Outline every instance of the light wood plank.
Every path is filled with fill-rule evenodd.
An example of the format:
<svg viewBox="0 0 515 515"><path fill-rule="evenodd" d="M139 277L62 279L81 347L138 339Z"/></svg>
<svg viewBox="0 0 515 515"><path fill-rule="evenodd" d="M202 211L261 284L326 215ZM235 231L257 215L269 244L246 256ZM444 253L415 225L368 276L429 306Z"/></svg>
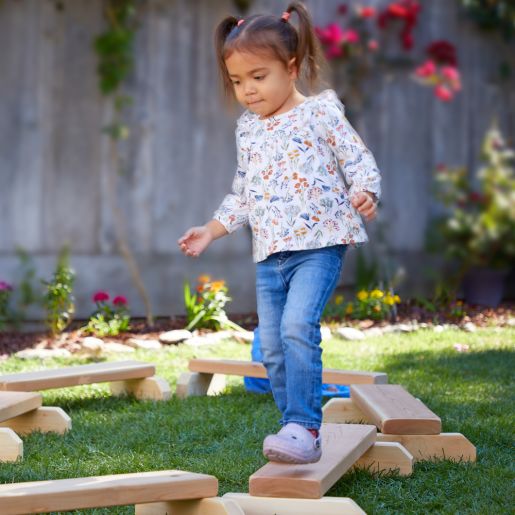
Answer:
<svg viewBox="0 0 515 515"><path fill-rule="evenodd" d="M241 360L217 359L192 359L189 363L189 370L195 372L213 374L222 374L243 376L259 378L267 378L267 373L263 364L258 362L253 362ZM325 369L324 367L322 377L325 383L346 385L351 384L383 384L387 382L387 375L383 373L340 370L336 369Z"/></svg>
<svg viewBox="0 0 515 515"><path fill-rule="evenodd" d="M13 430L8 428L0 428L0 462L14 462L23 457L23 442Z"/></svg>
<svg viewBox="0 0 515 515"><path fill-rule="evenodd" d="M368 425L323 424L321 428L322 446L322 457L318 463L298 465L275 463L270 462L253 474L249 481L249 491L251 495L265 497L289 497L318 499L348 470L352 467L367 450L374 444L376 437L376 427Z"/></svg>
<svg viewBox="0 0 515 515"><path fill-rule="evenodd" d="M436 460L447 459L455 461L463 461L476 462L476 448L465 436L459 433L441 433L437 435L395 435L378 433L377 438L379 442L397 442L403 445L413 456L415 461Z"/></svg>
<svg viewBox="0 0 515 515"><path fill-rule="evenodd" d="M413 456L404 446L397 442L384 442L376 441L356 463L353 468L363 468L368 470L373 473L386 473L397 472L403 476L412 475L414 460Z"/></svg>
<svg viewBox="0 0 515 515"><path fill-rule="evenodd" d="M155 372L155 366L149 363L134 361L119 361L52 369L5 375L0 376L0 390L30 391L90 384L104 382L143 378L153 376Z"/></svg>
<svg viewBox="0 0 515 515"><path fill-rule="evenodd" d="M351 398L356 405L378 428L383 434L439 434L441 430L441 419L419 400L414 397L400 385L351 385Z"/></svg>
<svg viewBox="0 0 515 515"><path fill-rule="evenodd" d="M135 505L135 515L247 515L237 503L229 499L215 497L205 499L195 500L173 501L140 505Z"/></svg>
<svg viewBox="0 0 515 515"><path fill-rule="evenodd" d="M357 423L374 424L356 405L351 398L331 398L323 407L323 419L324 423Z"/></svg>
<svg viewBox="0 0 515 515"><path fill-rule="evenodd" d="M243 510L246 515L365 515L365 513L351 498L331 497L323 497L319 499L301 499L257 497L242 493L228 493L223 496L223 499L229 499L235 501Z"/></svg>
<svg viewBox="0 0 515 515"><path fill-rule="evenodd" d="M23 435L29 434L35 431L44 432L51 432L63 434L70 430L72 426L71 418L59 407L41 407L26 413L4 421L0 423L0 427L10 428L17 433Z"/></svg>
<svg viewBox="0 0 515 515"><path fill-rule="evenodd" d="M32 392L0 392L0 421L8 420L35 409L39 408L42 404L42 398L41 394Z"/></svg>
<svg viewBox="0 0 515 515"><path fill-rule="evenodd" d="M17 483L0 485L0 505L2 509L2 515L10 515L24 513L41 513L55 511L145 503L169 500L190 499L216 496L218 489L218 480L212 476L174 470L100 476L70 479Z"/></svg>
<svg viewBox="0 0 515 515"><path fill-rule="evenodd" d="M112 394L116 396L125 395L130 395L140 400L152 400L159 401L168 400L171 396L171 390L167 381L161 378L155 376L142 379L137 379L110 383L110 389Z"/></svg>

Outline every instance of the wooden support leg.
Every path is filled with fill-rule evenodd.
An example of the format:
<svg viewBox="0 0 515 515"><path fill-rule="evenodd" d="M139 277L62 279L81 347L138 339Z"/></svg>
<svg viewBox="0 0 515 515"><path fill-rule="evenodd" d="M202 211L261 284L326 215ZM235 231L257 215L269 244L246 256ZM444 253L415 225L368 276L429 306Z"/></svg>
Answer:
<svg viewBox="0 0 515 515"><path fill-rule="evenodd" d="M356 515L365 515L365 513L351 498L325 497L314 499L274 498L249 496L251 495L240 493L228 493L223 496L223 499L228 499L236 502L243 510L246 515Z"/></svg>
<svg viewBox="0 0 515 515"><path fill-rule="evenodd" d="M7 420L0 423L0 427L10 428L20 434L25 435L35 431L46 432L53 432L63 434L70 430L72 426L71 418L59 407L41 407L37 409Z"/></svg>
<svg viewBox="0 0 515 515"><path fill-rule="evenodd" d="M386 473L398 471L399 475L406 476L411 475L413 471L413 466L414 460L413 456L404 446L397 442L376 442L356 463L353 468L364 468L374 473Z"/></svg>
<svg viewBox="0 0 515 515"><path fill-rule="evenodd" d="M374 424L354 403L351 398L333 398L327 402L323 408L323 422L326 423L341 423L339 424L351 423Z"/></svg>
<svg viewBox="0 0 515 515"><path fill-rule="evenodd" d="M213 374L190 372L183 372L177 381L176 396L180 398L184 398L192 396L216 395L220 393L225 389L226 383L226 376L221 374Z"/></svg>
<svg viewBox="0 0 515 515"><path fill-rule="evenodd" d="M23 457L23 442L13 430L8 428L0 428L0 462L13 462Z"/></svg>
<svg viewBox="0 0 515 515"><path fill-rule="evenodd" d="M229 499L223 499L214 497L195 500L173 501L154 503L135 505L135 515L246 515L246 512L241 509L237 503Z"/></svg>
<svg viewBox="0 0 515 515"><path fill-rule="evenodd" d="M455 461L465 461L476 462L476 448L465 436L459 433L442 433L438 435L396 435L377 433L377 440L381 442L397 442L403 445L413 456L415 461L449 459Z"/></svg>
<svg viewBox="0 0 515 515"><path fill-rule="evenodd" d="M110 388L113 395L117 396L126 395L130 395L140 400L153 400L157 401L168 400L171 396L171 392L169 384L163 379L155 376L142 379L135 379L110 383Z"/></svg>

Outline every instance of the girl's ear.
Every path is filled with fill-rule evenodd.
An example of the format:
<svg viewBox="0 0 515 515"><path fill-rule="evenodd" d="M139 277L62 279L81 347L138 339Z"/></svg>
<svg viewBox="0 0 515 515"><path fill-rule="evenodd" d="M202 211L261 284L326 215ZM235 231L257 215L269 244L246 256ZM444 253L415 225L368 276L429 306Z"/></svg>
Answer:
<svg viewBox="0 0 515 515"><path fill-rule="evenodd" d="M296 58L294 57L288 61L288 65L287 70L289 75L291 79L296 80L298 77L298 69L296 63Z"/></svg>

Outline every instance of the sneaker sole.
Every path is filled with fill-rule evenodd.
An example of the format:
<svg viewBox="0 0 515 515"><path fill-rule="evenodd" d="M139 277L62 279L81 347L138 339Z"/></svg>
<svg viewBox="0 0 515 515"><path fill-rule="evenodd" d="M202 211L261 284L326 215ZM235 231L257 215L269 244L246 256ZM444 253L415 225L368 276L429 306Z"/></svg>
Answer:
<svg viewBox="0 0 515 515"><path fill-rule="evenodd" d="M308 458L298 455L293 454L287 450L276 447L269 447L263 451L264 456L270 461L275 462L293 464L306 464L315 463L319 461L321 457L321 453Z"/></svg>

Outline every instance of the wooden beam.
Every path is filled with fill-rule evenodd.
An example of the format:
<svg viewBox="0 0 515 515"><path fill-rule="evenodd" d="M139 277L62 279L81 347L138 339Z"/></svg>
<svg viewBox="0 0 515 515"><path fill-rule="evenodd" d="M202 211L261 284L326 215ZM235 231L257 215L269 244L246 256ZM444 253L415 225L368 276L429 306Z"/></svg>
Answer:
<svg viewBox="0 0 515 515"><path fill-rule="evenodd" d="M135 361L121 361L115 362L100 363L37 371L4 375L0 376L0 390L21 391L33 391L105 382L133 379L140 379L154 375L155 371L154 365L148 363Z"/></svg>
<svg viewBox="0 0 515 515"><path fill-rule="evenodd" d="M414 461L413 455L402 445L398 442L376 441L355 464L352 468L366 469L372 473L387 473L398 472L399 475L408 476L412 474Z"/></svg>
<svg viewBox="0 0 515 515"><path fill-rule="evenodd" d="M53 432L63 434L70 430L72 426L71 418L59 407L41 407L26 413L4 421L0 423L0 427L4 427L9 428L21 435L29 434L35 431L44 432Z"/></svg>
<svg viewBox="0 0 515 515"><path fill-rule="evenodd" d="M351 398L355 404L377 427L383 434L393 434L397 435L404 434L439 434L441 430L441 419L421 402L399 385L351 385Z"/></svg>
<svg viewBox="0 0 515 515"><path fill-rule="evenodd" d="M465 436L459 433L441 433L437 435L395 435L378 433L377 438L379 442L397 442L404 446L413 456L415 461L448 459L455 461L459 461L476 462L476 448Z"/></svg>
<svg viewBox="0 0 515 515"><path fill-rule="evenodd" d="M41 394L32 392L0 392L0 422L6 420L11 419L17 416L40 407L42 404L42 398Z"/></svg>
<svg viewBox="0 0 515 515"><path fill-rule="evenodd" d="M322 446L322 457L318 463L302 465L295 465L270 462L253 474L249 481L249 491L251 495L263 497L287 497L320 499L335 482L360 459L359 458L374 444L376 437L376 430L374 426L364 425L323 424L321 428Z"/></svg>
<svg viewBox="0 0 515 515"><path fill-rule="evenodd" d="M23 442L13 430L8 428L0 428L0 462L14 462L23 457Z"/></svg>
<svg viewBox="0 0 515 515"><path fill-rule="evenodd" d="M215 497L203 499L195 500L172 501L139 505L135 505L135 515L247 515L237 503L229 499L225 499Z"/></svg>
<svg viewBox="0 0 515 515"><path fill-rule="evenodd" d="M146 503L168 500L191 499L216 496L218 489L218 482L216 477L174 470L101 476L80 478L4 484L0 486L0 503L2 515L11 515L23 513L40 513L122 505Z"/></svg>
<svg viewBox="0 0 515 515"><path fill-rule="evenodd" d="M228 493L223 496L223 500L228 499L234 501L242 508L245 515L365 515L365 513L351 498L333 497L323 497L319 499L303 499L279 498L257 497L242 493Z"/></svg>
<svg viewBox="0 0 515 515"><path fill-rule="evenodd" d="M152 400L159 401L168 400L171 396L171 390L167 380L154 376L141 379L135 379L110 383L110 389L112 394L116 396L128 395L133 396L137 399L142 400Z"/></svg>

